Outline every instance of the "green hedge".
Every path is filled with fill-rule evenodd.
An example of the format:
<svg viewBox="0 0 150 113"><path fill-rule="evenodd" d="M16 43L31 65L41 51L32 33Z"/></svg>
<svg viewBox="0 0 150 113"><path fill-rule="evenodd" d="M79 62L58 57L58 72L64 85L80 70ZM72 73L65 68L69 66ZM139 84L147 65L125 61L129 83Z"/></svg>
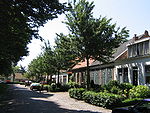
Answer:
<svg viewBox="0 0 150 113"><path fill-rule="evenodd" d="M65 92L69 90L69 85L65 84L63 85L59 84L59 85L55 83L52 83L49 87L49 91L54 92Z"/></svg>
<svg viewBox="0 0 150 113"><path fill-rule="evenodd" d="M87 91L83 88L72 88L70 89L69 90L69 94L71 98L74 98L79 100L83 100L88 103L99 106L106 108L114 108L115 106L116 105L120 103L121 103L124 98L125 97L123 97L119 95L109 93L101 92L97 93L92 91Z"/></svg>
<svg viewBox="0 0 150 113"><path fill-rule="evenodd" d="M70 87L68 88L79 88L79 85L75 82L70 81L66 84Z"/></svg>
<svg viewBox="0 0 150 113"><path fill-rule="evenodd" d="M144 99L142 98L135 98L131 99L126 99L123 101L122 102L122 106L129 106L137 104L140 100Z"/></svg>
<svg viewBox="0 0 150 113"><path fill-rule="evenodd" d="M73 88L69 89L69 94L71 98L76 98L74 99L82 100L83 98L83 92L85 92L85 89L83 88Z"/></svg>
<svg viewBox="0 0 150 113"><path fill-rule="evenodd" d="M129 97L132 98L146 98L150 97L150 90L148 86L138 85L139 86L134 86L133 88L129 90Z"/></svg>
<svg viewBox="0 0 150 113"><path fill-rule="evenodd" d="M119 83L118 81L114 80L110 81L109 80L108 84L107 84L101 87L103 88L105 92L116 94L122 95L128 98L129 94L129 90L133 88L133 85L129 83Z"/></svg>
<svg viewBox="0 0 150 113"><path fill-rule="evenodd" d="M120 103L121 103L124 98L122 96L114 94L102 92L96 93L97 92L87 91L83 93L83 97L84 101L89 103L95 105L106 108L114 108L115 106L116 105Z"/></svg>

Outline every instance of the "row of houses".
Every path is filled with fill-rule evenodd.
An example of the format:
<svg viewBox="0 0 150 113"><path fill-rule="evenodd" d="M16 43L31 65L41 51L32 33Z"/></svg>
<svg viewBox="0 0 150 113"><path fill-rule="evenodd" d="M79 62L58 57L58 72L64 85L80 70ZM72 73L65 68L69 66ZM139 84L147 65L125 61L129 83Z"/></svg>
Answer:
<svg viewBox="0 0 150 113"><path fill-rule="evenodd" d="M113 57L110 62L105 64L98 61L96 61L90 60L90 80L95 84L102 85L107 83L111 80L117 80L121 83L126 82L131 83L134 85L146 85L150 84L150 37L147 30L146 32L145 30L144 34L143 34L139 36L136 35L131 39L124 43L119 47L116 49L114 55L113 53ZM72 75L74 79L73 79L76 83L81 84L86 82L86 64L85 62L81 62L74 67L72 69Z"/></svg>

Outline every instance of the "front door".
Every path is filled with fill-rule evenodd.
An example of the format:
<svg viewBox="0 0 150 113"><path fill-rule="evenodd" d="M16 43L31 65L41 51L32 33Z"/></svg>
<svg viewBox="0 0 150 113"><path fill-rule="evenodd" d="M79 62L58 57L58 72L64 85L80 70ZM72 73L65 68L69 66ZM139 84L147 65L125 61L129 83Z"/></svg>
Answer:
<svg viewBox="0 0 150 113"><path fill-rule="evenodd" d="M137 67L133 67L133 85L138 85L138 68Z"/></svg>

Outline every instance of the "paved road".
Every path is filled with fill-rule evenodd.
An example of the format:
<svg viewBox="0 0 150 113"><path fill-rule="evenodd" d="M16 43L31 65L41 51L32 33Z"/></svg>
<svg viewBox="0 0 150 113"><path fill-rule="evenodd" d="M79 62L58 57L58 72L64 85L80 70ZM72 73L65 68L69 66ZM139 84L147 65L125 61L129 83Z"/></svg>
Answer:
<svg viewBox="0 0 150 113"><path fill-rule="evenodd" d="M82 101L78 101L74 99L70 98L67 92L56 93L46 92L42 92L42 93L34 91L30 91L29 88L25 87L22 85L11 85L9 92L9 96L7 101L4 102L8 104L8 105L2 108L0 108L0 113L111 113L111 110L106 109L99 107L91 105Z"/></svg>

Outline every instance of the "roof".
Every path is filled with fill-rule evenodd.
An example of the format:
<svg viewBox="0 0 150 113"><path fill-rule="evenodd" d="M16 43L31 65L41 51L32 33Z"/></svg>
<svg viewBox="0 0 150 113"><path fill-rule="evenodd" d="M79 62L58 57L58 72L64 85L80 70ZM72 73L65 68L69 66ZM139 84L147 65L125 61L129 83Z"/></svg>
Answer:
<svg viewBox="0 0 150 113"><path fill-rule="evenodd" d="M87 60L85 60L80 62L72 68L72 70L75 69L86 67L87 67ZM94 60L92 59L89 60L89 65L91 65Z"/></svg>
<svg viewBox="0 0 150 113"><path fill-rule="evenodd" d="M93 61L90 66L93 66L101 64L101 62L97 60L95 61Z"/></svg>
<svg viewBox="0 0 150 113"><path fill-rule="evenodd" d="M133 43L133 39L131 39L127 41L122 44L116 49L114 54L113 55L114 58L113 61L115 60L120 56L126 51L127 51L127 45L131 43Z"/></svg>
<svg viewBox="0 0 150 113"><path fill-rule="evenodd" d="M124 54L127 50L127 45L133 42L133 39L131 39L127 41L122 44L117 48L115 49L115 53L113 54L113 58L110 59L111 62L115 61L117 58L123 55L124 55ZM102 62L95 60L97 61L95 61L90 65L92 66L96 66L97 65L104 64Z"/></svg>

